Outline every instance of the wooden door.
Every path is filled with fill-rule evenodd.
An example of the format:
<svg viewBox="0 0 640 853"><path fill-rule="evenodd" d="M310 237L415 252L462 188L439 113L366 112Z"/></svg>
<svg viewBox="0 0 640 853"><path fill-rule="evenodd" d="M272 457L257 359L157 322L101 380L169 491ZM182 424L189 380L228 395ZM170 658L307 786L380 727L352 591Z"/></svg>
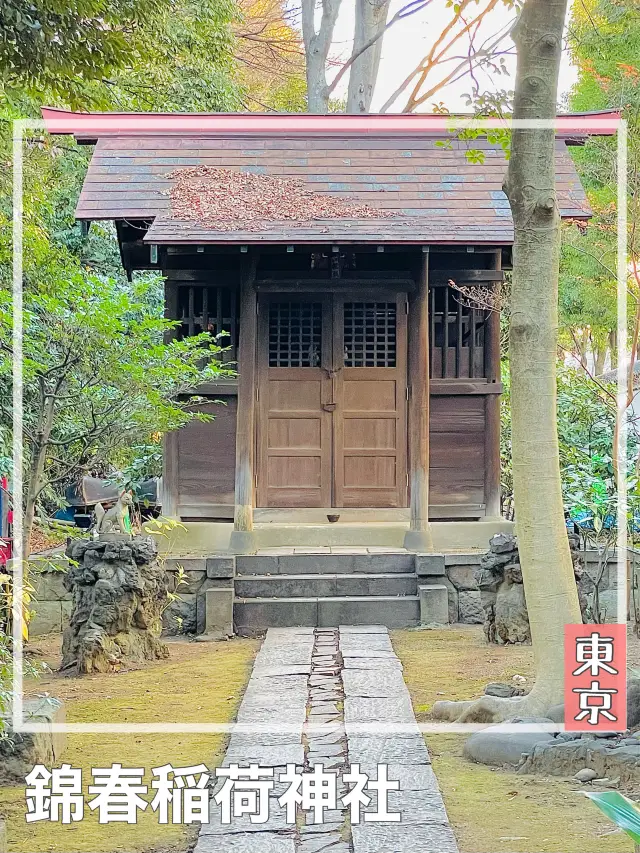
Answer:
<svg viewBox="0 0 640 853"><path fill-rule="evenodd" d="M331 306L327 298L317 295L302 297L281 294L263 298L259 304L258 391L258 458L257 505L263 507L331 507L332 489L331 461L332 457L331 369Z"/></svg>
<svg viewBox="0 0 640 853"><path fill-rule="evenodd" d="M335 406L334 421L334 507L403 507L407 505L406 352L406 298L404 294L377 294L366 299L354 295L334 297L333 376Z"/></svg>

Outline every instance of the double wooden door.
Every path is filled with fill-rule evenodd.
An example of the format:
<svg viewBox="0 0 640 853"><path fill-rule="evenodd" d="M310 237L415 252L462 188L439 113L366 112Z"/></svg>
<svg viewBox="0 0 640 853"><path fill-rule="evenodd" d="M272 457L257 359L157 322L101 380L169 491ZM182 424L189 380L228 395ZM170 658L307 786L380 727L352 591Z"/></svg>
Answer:
<svg viewBox="0 0 640 853"><path fill-rule="evenodd" d="M406 353L406 299L404 294L313 294L302 296L287 293L262 296L259 303L258 372L257 506L266 507L400 507L407 506Z"/></svg>

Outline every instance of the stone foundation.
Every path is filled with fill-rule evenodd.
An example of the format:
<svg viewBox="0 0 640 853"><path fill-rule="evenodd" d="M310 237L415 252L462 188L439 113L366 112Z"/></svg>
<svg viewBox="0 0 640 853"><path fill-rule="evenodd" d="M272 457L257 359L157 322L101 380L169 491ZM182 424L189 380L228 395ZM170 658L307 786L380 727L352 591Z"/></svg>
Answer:
<svg viewBox="0 0 640 853"><path fill-rule="evenodd" d="M162 618L164 631L168 634L206 634L206 594L209 589L234 589L235 556L168 557L161 563L167 574L169 591L177 595L164 612ZM419 586L434 584L446 586L448 591L449 622L453 623L483 624L484 618L481 595L474 575L485 552L477 550L465 552L425 554L416 554L415 563ZM30 560L30 581L35 588L33 608L35 615L30 626L31 636L63 631L71 614L72 596L63 584L68 562L62 554L51 557L35 557ZM616 591L616 563L613 557L601 583L600 603L609 621L615 621ZM586 576L593 580L597 570L597 553L587 551L584 568ZM178 585L176 580L181 573L188 583Z"/></svg>

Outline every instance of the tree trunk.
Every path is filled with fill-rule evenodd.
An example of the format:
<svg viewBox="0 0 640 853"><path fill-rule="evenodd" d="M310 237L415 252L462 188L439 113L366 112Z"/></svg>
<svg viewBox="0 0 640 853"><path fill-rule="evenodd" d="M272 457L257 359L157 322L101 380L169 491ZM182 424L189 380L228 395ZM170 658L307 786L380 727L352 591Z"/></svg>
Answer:
<svg viewBox="0 0 640 853"><path fill-rule="evenodd" d="M301 20L306 62L307 100L307 108L309 113L324 114L328 113L329 93L326 77L326 65L335 25L342 0L322 0L322 14L318 31L315 25L315 0L301 0Z"/></svg>
<svg viewBox="0 0 640 853"><path fill-rule="evenodd" d="M594 376L600 376L604 371L605 363L607 352L607 347L599 347L594 350Z"/></svg>
<svg viewBox="0 0 640 853"><path fill-rule="evenodd" d="M617 330L611 330L609 333L609 343L611 355L610 358L610 369L617 369Z"/></svg>
<svg viewBox="0 0 640 853"><path fill-rule="evenodd" d="M555 190L555 137L553 129L513 129L509 166L505 186L513 216L515 233L511 303L510 349L513 480L520 555L536 665L536 682L530 699L541 708L564 701L564 625L582 622L563 514L556 417L556 363L560 223ZM513 116L515 120L551 120L556 117L557 86L567 0L526 0L513 34L518 56Z"/></svg>
<svg viewBox="0 0 640 853"><path fill-rule="evenodd" d="M50 396L45 396L42 412L40 428L36 432L25 497L23 527L23 553L25 560L30 555L30 543L35 517L35 511L37 500L43 488L47 453L54 419L55 399Z"/></svg>
<svg viewBox="0 0 640 853"><path fill-rule="evenodd" d="M369 113L378 74L383 39L381 35L373 45L364 51L353 63L350 69L347 102L347 113ZM385 28L391 0L356 0L353 54L355 54Z"/></svg>

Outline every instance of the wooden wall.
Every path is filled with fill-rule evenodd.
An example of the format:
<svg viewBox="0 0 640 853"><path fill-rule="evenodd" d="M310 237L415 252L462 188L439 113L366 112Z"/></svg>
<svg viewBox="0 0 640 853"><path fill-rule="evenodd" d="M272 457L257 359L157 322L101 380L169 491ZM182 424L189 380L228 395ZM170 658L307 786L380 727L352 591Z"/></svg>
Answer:
<svg viewBox="0 0 640 853"><path fill-rule="evenodd" d="M484 476L485 396L478 394L445 395L437 393L431 396L430 465L430 511L433 518L470 518L484 515ZM232 518L234 503L236 396L229 395L218 397L227 403L223 406L212 402L203 409L215 415L215 420L209 423L193 422L177 432L177 494L179 515L183 518Z"/></svg>
<svg viewBox="0 0 640 853"><path fill-rule="evenodd" d="M233 395L216 397L227 405L212 402L200 407L206 412L215 415L215 420L211 422L193 421L177 432L177 488L178 514L183 518L233 518L234 502L236 419L237 397Z"/></svg>
<svg viewBox="0 0 640 853"><path fill-rule="evenodd" d="M473 517L484 515L485 456L485 395L438 395L432 393L430 403L430 513L432 517Z"/></svg>

